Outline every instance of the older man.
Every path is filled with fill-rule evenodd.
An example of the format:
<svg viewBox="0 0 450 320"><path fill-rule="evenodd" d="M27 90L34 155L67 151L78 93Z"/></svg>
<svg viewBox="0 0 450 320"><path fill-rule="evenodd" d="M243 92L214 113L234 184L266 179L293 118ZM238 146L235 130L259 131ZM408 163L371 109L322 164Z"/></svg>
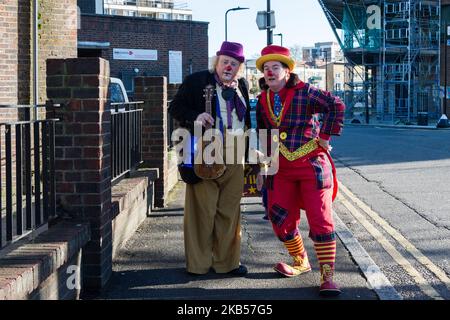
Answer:
<svg viewBox="0 0 450 320"><path fill-rule="evenodd" d="M186 263L186 271L191 274L205 274L212 268L217 273L225 273L237 276L243 276L247 274L247 268L240 264L240 244L241 240L240 211L240 202L243 190L244 180L244 172L243 163L234 162L230 163L228 158L225 173L216 179L200 179L194 176L191 170L189 179L183 179L187 182L185 200L184 223L184 236ZM250 112L248 91L246 81L238 76L244 60L242 44L224 41L219 50L212 69L198 72L186 77L169 107L170 114L179 121L181 126L189 129L192 134L196 122L206 128L212 127L218 129L222 132L237 129L245 129L250 127ZM205 112L205 104L204 89L209 85L213 86L214 94L211 103L211 114ZM182 177L186 176L186 172L180 171Z"/></svg>

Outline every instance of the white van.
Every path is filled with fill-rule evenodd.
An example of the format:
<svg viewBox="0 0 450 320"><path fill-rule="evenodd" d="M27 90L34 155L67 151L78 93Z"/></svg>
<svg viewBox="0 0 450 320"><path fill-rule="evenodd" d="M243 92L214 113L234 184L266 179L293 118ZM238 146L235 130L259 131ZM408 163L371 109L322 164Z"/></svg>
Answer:
<svg viewBox="0 0 450 320"><path fill-rule="evenodd" d="M109 92L109 96L111 101L111 103L128 103L129 99L125 88L123 83L121 79L112 77L110 79L109 89L108 87Z"/></svg>

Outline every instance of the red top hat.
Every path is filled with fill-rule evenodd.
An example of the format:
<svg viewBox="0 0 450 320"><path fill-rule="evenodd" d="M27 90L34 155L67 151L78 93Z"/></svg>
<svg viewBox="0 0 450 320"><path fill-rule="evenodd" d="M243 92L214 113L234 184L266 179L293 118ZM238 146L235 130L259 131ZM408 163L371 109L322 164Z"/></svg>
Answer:
<svg viewBox="0 0 450 320"><path fill-rule="evenodd" d="M273 45L269 45L262 49L261 53L261 57L257 59L256 64L257 69L263 72L263 66L265 62L270 61L278 61L283 63L288 66L289 70L292 71L295 67L295 61L291 58L289 49L281 46Z"/></svg>
<svg viewBox="0 0 450 320"><path fill-rule="evenodd" d="M225 55L234 58L240 62L244 62L245 58L243 52L243 47L240 43L224 41L221 46L220 50L216 53L217 56L221 55Z"/></svg>

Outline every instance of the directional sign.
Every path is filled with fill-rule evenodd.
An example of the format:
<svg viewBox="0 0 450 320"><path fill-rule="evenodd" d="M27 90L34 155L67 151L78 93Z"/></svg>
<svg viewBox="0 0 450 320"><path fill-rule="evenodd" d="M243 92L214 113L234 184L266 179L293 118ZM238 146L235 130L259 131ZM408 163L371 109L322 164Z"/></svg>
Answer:
<svg viewBox="0 0 450 320"><path fill-rule="evenodd" d="M122 60L150 60L148 61L154 60L158 60L157 56L157 50L132 49L118 48L113 48L113 59Z"/></svg>
<svg viewBox="0 0 450 320"><path fill-rule="evenodd" d="M259 29L260 30L264 30L268 28L272 29L275 28L276 24L275 23L275 13L272 9L270 12L270 26L267 25L267 11L258 11L257 13L257 17L256 22Z"/></svg>

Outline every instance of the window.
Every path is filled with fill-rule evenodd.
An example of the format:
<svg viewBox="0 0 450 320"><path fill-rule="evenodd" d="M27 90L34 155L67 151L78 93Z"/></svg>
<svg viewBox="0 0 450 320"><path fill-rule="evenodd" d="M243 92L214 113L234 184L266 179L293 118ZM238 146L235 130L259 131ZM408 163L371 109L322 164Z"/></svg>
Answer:
<svg viewBox="0 0 450 320"><path fill-rule="evenodd" d="M110 95L111 103L125 102L125 98L123 94L119 84L117 83L110 83L109 87L110 93Z"/></svg>

